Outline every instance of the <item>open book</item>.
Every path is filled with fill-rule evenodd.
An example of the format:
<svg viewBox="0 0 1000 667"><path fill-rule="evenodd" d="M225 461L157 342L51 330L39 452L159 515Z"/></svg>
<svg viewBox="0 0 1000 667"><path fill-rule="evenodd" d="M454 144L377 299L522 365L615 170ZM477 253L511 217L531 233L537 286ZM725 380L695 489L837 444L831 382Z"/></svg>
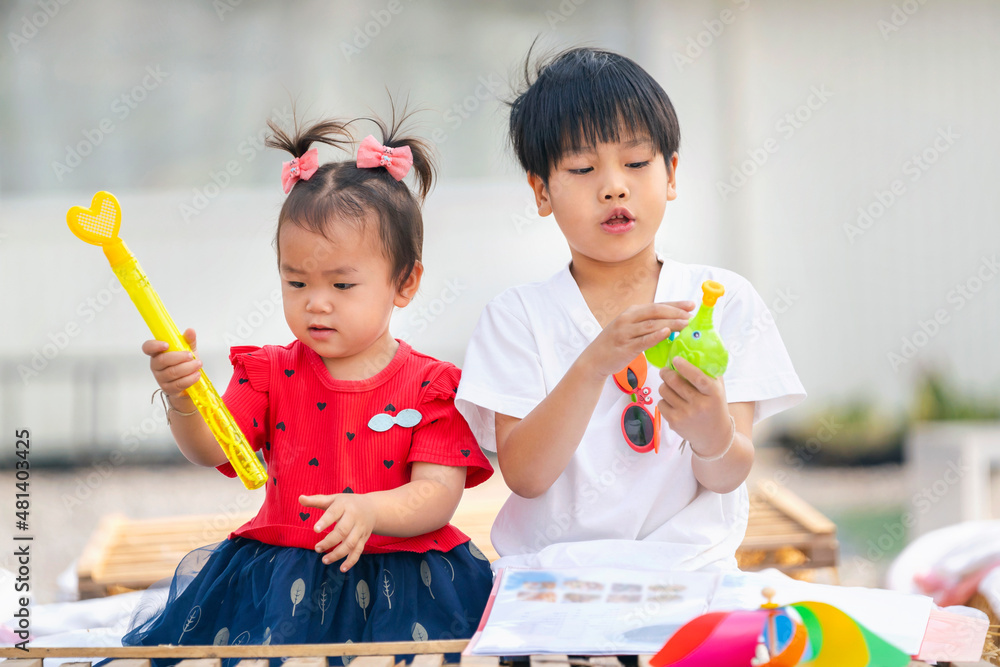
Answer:
<svg viewBox="0 0 1000 667"><path fill-rule="evenodd" d="M655 654L680 626L704 612L759 608L765 601L760 591L769 586L777 592L774 602L781 604L812 600L834 605L889 642L910 655L919 655L934 607L931 598L877 589L829 586L795 581L776 571L756 572L681 572L600 568L573 568L546 570L506 568L497 576L486 612L466 652L483 655L577 654L584 655Z"/></svg>

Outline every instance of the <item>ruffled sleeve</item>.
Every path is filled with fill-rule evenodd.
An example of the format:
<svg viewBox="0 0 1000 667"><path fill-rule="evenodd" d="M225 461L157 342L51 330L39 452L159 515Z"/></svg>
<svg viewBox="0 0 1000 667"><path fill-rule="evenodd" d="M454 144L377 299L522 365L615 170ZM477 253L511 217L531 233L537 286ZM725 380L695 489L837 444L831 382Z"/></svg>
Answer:
<svg viewBox="0 0 1000 667"><path fill-rule="evenodd" d="M223 396L223 401L254 451L258 451L263 447L269 430L268 419L268 393L270 370L270 364L265 349L254 346L236 346L231 349L230 360L234 368L234 373ZM216 468L228 477L237 477L231 463L227 462ZM264 454L266 463L269 456L269 451L265 450Z"/></svg>
<svg viewBox="0 0 1000 667"><path fill-rule="evenodd" d="M463 466L467 468L465 488L471 488L487 480L493 473L492 465L482 452L466 421L455 407L454 400L460 378L460 370L449 362L439 362L425 380L427 384L419 402L421 421L414 427L408 462L420 461L451 466Z"/></svg>

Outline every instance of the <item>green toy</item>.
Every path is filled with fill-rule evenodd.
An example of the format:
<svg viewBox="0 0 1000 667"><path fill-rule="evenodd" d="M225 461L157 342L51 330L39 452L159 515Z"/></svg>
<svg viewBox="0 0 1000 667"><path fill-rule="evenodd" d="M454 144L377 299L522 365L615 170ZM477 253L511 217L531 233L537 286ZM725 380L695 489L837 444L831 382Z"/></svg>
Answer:
<svg viewBox="0 0 1000 667"><path fill-rule="evenodd" d="M645 351L645 356L650 363L660 368L665 367L676 370L671 362L674 357L679 356L690 362L711 377L716 378L724 373L728 364L728 353L714 328L712 319L715 302L726 292L722 284L709 280L702 283L703 301L696 315L682 331L672 333L670 337Z"/></svg>

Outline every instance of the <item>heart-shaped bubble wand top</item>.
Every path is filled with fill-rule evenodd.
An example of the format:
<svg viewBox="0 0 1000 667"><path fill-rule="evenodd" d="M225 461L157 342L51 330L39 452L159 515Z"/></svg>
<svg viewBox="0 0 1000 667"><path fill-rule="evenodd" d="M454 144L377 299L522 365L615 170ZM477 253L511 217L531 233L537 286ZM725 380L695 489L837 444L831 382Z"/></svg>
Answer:
<svg viewBox="0 0 1000 667"><path fill-rule="evenodd" d="M90 209L74 205L67 213L68 226L77 237L90 244L102 246L113 271L144 319L155 339L167 342L170 350L192 351L189 344L179 331L136 259L118 235L121 218L121 211L117 200L111 193L101 191L95 194ZM243 483L250 489L261 488L267 481L266 472L207 376L202 369L200 380L186 390Z"/></svg>

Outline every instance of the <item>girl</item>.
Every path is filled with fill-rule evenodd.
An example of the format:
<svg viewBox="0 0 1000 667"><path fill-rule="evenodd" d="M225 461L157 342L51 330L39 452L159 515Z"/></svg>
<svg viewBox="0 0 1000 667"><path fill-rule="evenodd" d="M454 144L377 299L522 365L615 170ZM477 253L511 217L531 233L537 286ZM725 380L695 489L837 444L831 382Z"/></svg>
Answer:
<svg viewBox="0 0 1000 667"><path fill-rule="evenodd" d="M434 169L425 142L399 136L395 117L390 131L376 119L383 141L370 136L360 143L357 160L319 164L314 142L350 147L347 123L328 120L289 135L273 125L268 145L293 154L281 177L287 197L280 212L275 239L285 318L296 339L286 346L235 346L229 355L235 372L223 399L254 449L262 451L269 475L264 502L258 514L221 544L191 553L177 570L165 609L149 620L135 619L124 645L399 641L469 637L475 630L489 594L492 576L485 556L449 522L464 489L486 481L493 471L454 405L460 370L423 354L391 336L388 325L393 308L407 306L421 283L422 219L420 205L431 186ZM166 351L166 343L148 340L142 347L161 390L168 399L171 430L183 454L195 464L214 466L230 477L236 475L184 390L197 380L202 363L189 352ZM413 166L419 186L415 196L401 180ZM194 331L184 332L195 349Z"/></svg>
<svg viewBox="0 0 1000 667"><path fill-rule="evenodd" d="M490 537L501 558L493 567L605 564L645 568L682 569L735 566L735 552L745 534L749 505L745 482L753 460L752 424L799 402L805 394L763 301L745 278L724 269L669 260L658 255L653 244L668 202L676 198L679 128L675 112L664 90L636 62L615 53L580 47L561 54L537 69L535 78L511 104L510 137L542 216L553 215L570 248L571 263L548 281L512 288L488 303L468 346L457 403L484 448L497 451L500 470L514 493L499 512ZM731 354L725 378L713 379L679 357L674 371L648 366L642 352L687 325L703 280L721 281L727 292L715 308L715 325ZM648 412L651 423L655 399L663 418L659 454L626 440L622 418L637 399L617 385L612 376L628 369L649 392Z"/></svg>

